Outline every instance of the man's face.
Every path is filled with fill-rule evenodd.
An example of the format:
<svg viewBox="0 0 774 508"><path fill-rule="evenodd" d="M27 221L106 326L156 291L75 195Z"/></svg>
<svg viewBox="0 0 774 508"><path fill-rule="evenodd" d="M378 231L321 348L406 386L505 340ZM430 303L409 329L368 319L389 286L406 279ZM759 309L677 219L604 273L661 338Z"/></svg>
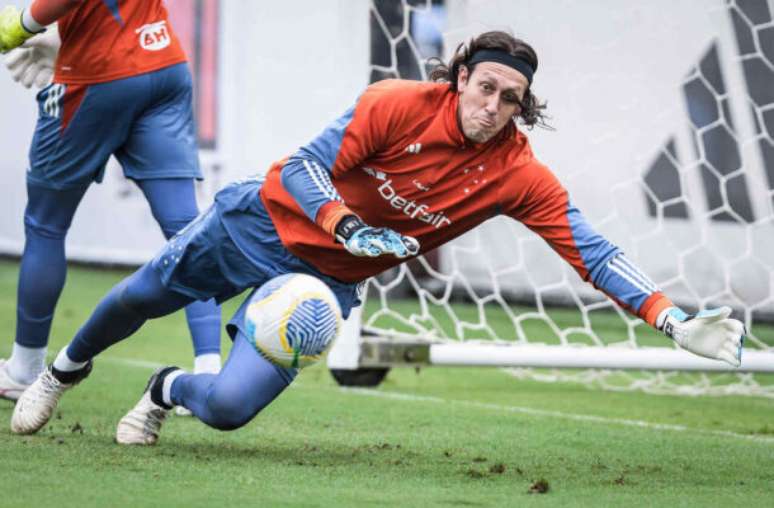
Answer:
<svg viewBox="0 0 774 508"><path fill-rule="evenodd" d="M459 94L458 120L466 138L477 143L486 142L503 129L512 118L521 112L520 103L529 85L526 77L515 69L499 63L491 62L481 62L476 65L471 75L465 65L459 68L457 86Z"/></svg>

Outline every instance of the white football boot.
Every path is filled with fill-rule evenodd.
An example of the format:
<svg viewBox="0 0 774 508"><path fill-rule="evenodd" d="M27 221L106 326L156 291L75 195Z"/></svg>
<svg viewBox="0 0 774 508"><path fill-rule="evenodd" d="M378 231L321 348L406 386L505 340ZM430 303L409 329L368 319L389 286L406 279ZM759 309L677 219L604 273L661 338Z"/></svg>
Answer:
<svg viewBox="0 0 774 508"><path fill-rule="evenodd" d="M139 402L119 421L116 431L116 442L125 445L155 445L158 440L162 425L172 407L164 403L162 397L164 378L169 374L180 369L176 367L166 367L158 370L152 375Z"/></svg>
<svg viewBox="0 0 774 508"><path fill-rule="evenodd" d="M8 360L4 359L0 359L0 398L9 400L16 401L25 389L31 385L27 384L17 383L15 380L11 378L8 367Z"/></svg>
<svg viewBox="0 0 774 508"><path fill-rule="evenodd" d="M77 384L88 376L93 365L90 360L82 369L70 372L59 371L50 366L44 370L32 384L20 395L15 406L11 421L11 432L18 434L33 434L42 428L50 419L63 393Z"/></svg>

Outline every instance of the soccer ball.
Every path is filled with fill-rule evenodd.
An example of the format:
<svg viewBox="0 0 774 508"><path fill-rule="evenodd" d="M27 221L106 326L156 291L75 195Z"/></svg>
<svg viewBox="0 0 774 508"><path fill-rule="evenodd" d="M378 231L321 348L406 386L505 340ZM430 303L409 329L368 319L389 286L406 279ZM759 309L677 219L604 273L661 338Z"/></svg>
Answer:
<svg viewBox="0 0 774 508"><path fill-rule="evenodd" d="M337 335L341 326L341 311L336 297L327 285L317 278L309 275L293 273L279 276L268 281L252 295L245 314L246 333L253 346L265 357L276 364L288 368L302 368L318 361Z"/></svg>

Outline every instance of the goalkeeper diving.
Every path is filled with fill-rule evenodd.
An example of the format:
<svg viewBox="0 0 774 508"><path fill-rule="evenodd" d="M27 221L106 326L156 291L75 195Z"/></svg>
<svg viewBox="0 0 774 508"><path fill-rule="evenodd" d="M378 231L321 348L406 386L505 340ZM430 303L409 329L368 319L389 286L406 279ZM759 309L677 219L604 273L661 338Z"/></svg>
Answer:
<svg viewBox="0 0 774 508"><path fill-rule="evenodd" d="M344 317L358 304L358 286L366 279L450 241L491 218L504 215L522 223L545 240L585 280L690 352L739 367L745 327L724 308L707 310L691 316L682 311L614 245L592 229L552 171L536 158L523 129L544 123L545 106L533 93L532 85L539 62L533 47L503 31L485 32L459 47L448 64L438 63L428 83L390 79L370 85L351 108L295 153L273 164L266 176L233 183L217 193L214 205L168 243L155 258L112 289L49 368L21 396L12 417L11 431L21 434L34 433L46 424L63 393L88 375L95 355L134 333L145 320L168 314L195 300L226 300L249 288L258 288L277 275L298 272L319 278L335 293ZM118 423L117 442L127 444L155 444L167 411L176 404L185 407L208 426L228 431L246 424L291 384L298 371L273 363L251 345L244 317L249 296L226 327L235 344L220 375L194 375L172 366L155 372L138 404Z"/></svg>

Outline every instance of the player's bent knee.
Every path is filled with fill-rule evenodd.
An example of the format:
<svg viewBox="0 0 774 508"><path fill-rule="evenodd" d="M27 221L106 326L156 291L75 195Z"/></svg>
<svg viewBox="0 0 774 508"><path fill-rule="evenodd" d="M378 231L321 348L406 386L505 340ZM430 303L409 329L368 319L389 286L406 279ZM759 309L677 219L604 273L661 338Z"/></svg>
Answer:
<svg viewBox="0 0 774 508"><path fill-rule="evenodd" d="M37 237L52 240L64 240L68 232L68 228L56 225L40 224L30 217L26 216L24 220L25 230L25 235L28 237Z"/></svg>
<svg viewBox="0 0 774 508"><path fill-rule="evenodd" d="M181 308L194 300L182 294L171 291L165 288L159 276L150 264L146 264L133 274L119 283L114 289L118 294L119 304L146 319L151 319L163 316Z"/></svg>
<svg viewBox="0 0 774 508"><path fill-rule="evenodd" d="M218 415L217 417L205 422L211 427L217 430L224 431L229 431L236 430L247 424L251 419L232 418L222 415Z"/></svg>
<svg viewBox="0 0 774 508"><path fill-rule="evenodd" d="M208 397L207 404L211 416L206 423L213 428L224 431L235 430L242 427L252 420L265 406L263 406L251 411L247 409L243 401L217 395L216 391Z"/></svg>

